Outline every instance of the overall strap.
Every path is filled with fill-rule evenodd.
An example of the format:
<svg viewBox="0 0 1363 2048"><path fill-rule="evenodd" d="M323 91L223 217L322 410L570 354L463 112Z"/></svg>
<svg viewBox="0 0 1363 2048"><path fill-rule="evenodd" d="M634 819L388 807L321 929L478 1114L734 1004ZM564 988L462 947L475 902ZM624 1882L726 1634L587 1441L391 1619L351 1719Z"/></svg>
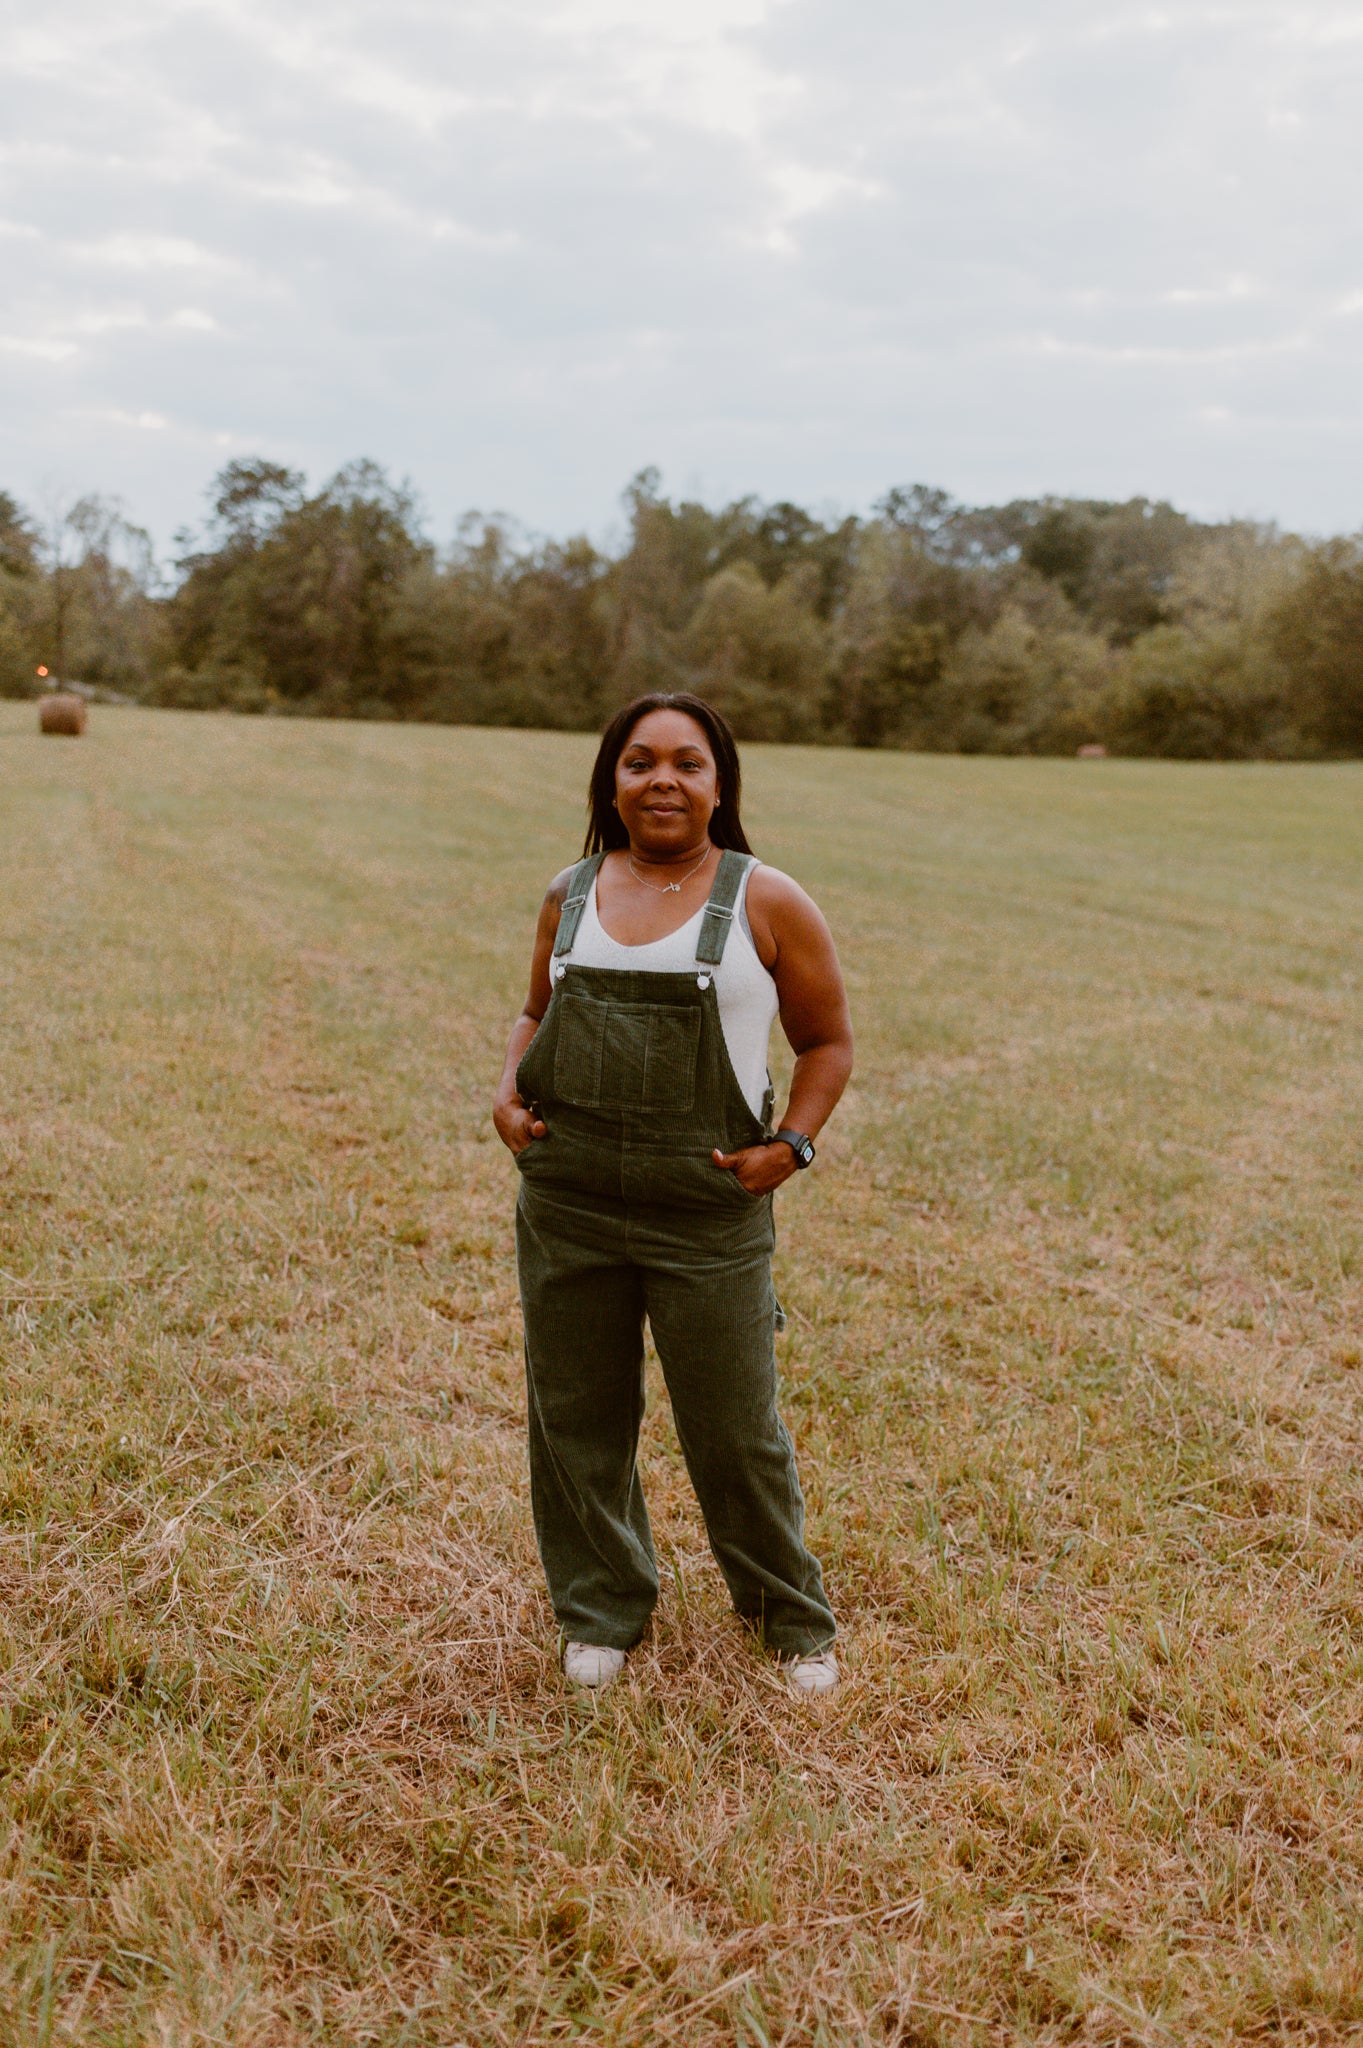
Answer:
<svg viewBox="0 0 1363 2048"><path fill-rule="evenodd" d="M552 957L557 958L569 953L575 940L585 904L595 881L596 875L605 857L604 853L598 853L582 860L573 867L569 880L567 893L561 911Z"/></svg>
<svg viewBox="0 0 1363 2048"><path fill-rule="evenodd" d="M721 963L732 926L737 899L745 876L755 861L754 857L727 848L722 853L711 894L707 903L696 950L697 964L715 969Z"/></svg>

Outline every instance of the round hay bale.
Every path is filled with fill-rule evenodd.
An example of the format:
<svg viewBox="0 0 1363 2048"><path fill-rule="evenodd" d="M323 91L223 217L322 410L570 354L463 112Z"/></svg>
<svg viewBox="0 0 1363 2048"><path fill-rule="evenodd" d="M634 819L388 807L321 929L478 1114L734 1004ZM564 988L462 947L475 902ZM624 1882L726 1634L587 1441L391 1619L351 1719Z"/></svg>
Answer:
<svg viewBox="0 0 1363 2048"><path fill-rule="evenodd" d="M84 734L87 720L87 707L82 698L70 692L56 692L39 699L39 720L41 733L75 737Z"/></svg>

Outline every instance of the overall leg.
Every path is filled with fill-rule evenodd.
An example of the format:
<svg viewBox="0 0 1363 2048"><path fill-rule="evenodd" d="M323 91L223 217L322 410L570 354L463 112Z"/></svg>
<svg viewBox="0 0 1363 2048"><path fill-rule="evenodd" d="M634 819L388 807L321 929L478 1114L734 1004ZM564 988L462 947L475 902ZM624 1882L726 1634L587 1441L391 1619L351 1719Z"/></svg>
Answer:
<svg viewBox="0 0 1363 2048"><path fill-rule="evenodd" d="M661 1220L635 1252L644 1265L647 1313L668 1386L683 1454L706 1522L707 1534L738 1613L756 1625L769 1645L784 1655L805 1655L831 1644L836 1627L818 1563L803 1541L804 1511L791 1440L778 1413L774 1347L775 1301L769 1266L772 1237L769 1209L755 1207L752 1219L719 1217L703 1231L690 1216L672 1232Z"/></svg>
<svg viewBox="0 0 1363 2048"><path fill-rule="evenodd" d="M658 1580L649 1523L637 1469L637 1446L644 1405L642 1279L625 1255L623 1223L607 1204L521 1188L516 1219L518 1265L525 1331L531 1494L537 1541L555 1613L566 1637L607 1648L628 1649L638 1640L657 1600Z"/></svg>

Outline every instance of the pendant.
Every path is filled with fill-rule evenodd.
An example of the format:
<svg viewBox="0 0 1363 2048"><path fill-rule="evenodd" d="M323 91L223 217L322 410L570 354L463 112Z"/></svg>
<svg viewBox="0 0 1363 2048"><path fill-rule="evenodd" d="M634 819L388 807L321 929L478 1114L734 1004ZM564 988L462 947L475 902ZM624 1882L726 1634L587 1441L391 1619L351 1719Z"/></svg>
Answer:
<svg viewBox="0 0 1363 2048"><path fill-rule="evenodd" d="M673 883L665 885L665 891L669 893L680 893L681 887L681 883Z"/></svg>

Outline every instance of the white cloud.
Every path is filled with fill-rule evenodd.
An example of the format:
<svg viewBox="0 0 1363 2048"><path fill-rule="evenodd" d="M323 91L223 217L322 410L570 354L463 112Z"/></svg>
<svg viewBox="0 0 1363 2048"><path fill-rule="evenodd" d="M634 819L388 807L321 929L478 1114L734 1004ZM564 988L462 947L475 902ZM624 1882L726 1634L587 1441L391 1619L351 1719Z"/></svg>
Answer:
<svg viewBox="0 0 1363 2048"><path fill-rule="evenodd" d="M499 0L123 0L63 0L59 10L13 23L0 64L6 309L0 419L11 455L0 485L24 494L55 467L121 494L164 534L187 515L221 452L259 449L320 473L363 451L415 476L442 525L469 502L503 504L550 528L605 523L623 479L651 460L681 487L866 503L893 482L922 476L981 499L1047 489L1171 494L1204 510L1249 509L1313 525L1359 523L1355 446L1363 410L1351 196L1359 183L1363 26L1355 0L1251 0L1173 8L1087 0L1032 0L1023 24L1006 0L858 0Z"/></svg>
<svg viewBox="0 0 1363 2048"><path fill-rule="evenodd" d="M130 413L118 408L108 408L91 416L103 423L117 428L132 429L141 432L164 432L170 424L165 415L150 411Z"/></svg>
<svg viewBox="0 0 1363 2048"><path fill-rule="evenodd" d="M1200 286L1184 286L1172 288L1161 295L1165 303L1174 306L1193 306L1222 305L1264 296L1265 288L1260 281L1246 274L1239 274L1214 283Z"/></svg>
<svg viewBox="0 0 1363 2048"><path fill-rule="evenodd" d="M152 324L145 310L139 307L107 307L73 314L61 323L67 333L92 338L119 331L146 329Z"/></svg>
<svg viewBox="0 0 1363 2048"><path fill-rule="evenodd" d="M0 334L0 351L16 356L26 356L38 361L57 363L67 361L77 353L76 344L49 337L31 337Z"/></svg>
<svg viewBox="0 0 1363 2048"><path fill-rule="evenodd" d="M121 231L73 248L71 253L81 261L132 270L203 269L233 270L239 266L220 254L185 236Z"/></svg>

